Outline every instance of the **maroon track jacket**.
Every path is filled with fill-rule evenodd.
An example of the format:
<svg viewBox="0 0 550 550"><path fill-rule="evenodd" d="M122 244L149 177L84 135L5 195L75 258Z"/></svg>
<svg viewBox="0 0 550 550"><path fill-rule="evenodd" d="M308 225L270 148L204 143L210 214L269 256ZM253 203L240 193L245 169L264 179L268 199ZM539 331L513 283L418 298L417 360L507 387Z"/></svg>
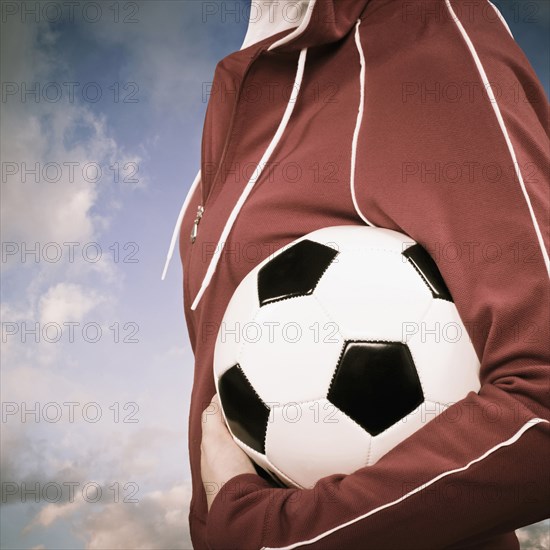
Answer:
<svg viewBox="0 0 550 550"><path fill-rule="evenodd" d="M486 0L311 0L287 6L282 18L266 12L269 2L257 2L243 48L218 62L204 123L201 169L182 209L180 251L184 273L184 309L195 360L189 429L193 492L190 514L191 535L195 549L358 549L519 548L514 529L546 518L549 510L549 325L549 267L548 104L539 81L497 10ZM217 330L234 290L246 274L273 251L307 233L326 226L365 223L404 232L431 253L445 279L480 360L481 389L452 406L374 464L349 475L334 475L320 480L312 490L276 488L260 476L245 473L230 480L218 494L208 514L200 470L201 413L215 392L212 365ZM192 245L189 237L197 216L196 239Z"/></svg>

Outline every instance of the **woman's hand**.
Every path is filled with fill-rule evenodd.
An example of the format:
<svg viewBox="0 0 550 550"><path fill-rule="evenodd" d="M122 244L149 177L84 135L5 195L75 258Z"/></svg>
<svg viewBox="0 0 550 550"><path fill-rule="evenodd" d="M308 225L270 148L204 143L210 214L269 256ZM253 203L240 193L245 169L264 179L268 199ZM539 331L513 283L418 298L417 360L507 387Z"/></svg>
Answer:
<svg viewBox="0 0 550 550"><path fill-rule="evenodd" d="M209 511L215 497L225 482L237 475L245 473L256 473L253 464L246 454L237 446L227 428L223 419L220 402L216 393L211 402L202 413L201 469L201 475L206 494Z"/></svg>

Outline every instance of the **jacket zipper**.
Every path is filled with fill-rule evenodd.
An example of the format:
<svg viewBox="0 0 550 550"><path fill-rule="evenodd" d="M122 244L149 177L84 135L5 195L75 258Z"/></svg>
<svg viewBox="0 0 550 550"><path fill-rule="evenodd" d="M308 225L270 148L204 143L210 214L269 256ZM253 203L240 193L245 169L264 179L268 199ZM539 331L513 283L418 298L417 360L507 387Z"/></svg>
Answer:
<svg viewBox="0 0 550 550"><path fill-rule="evenodd" d="M198 237L198 226L204 214L206 205L219 178L221 168L225 159L229 146L230 140L235 122L240 97L242 94L243 85L250 70L253 64L256 60L263 52L265 48L262 48L253 55L243 74L241 81L232 111L230 121L218 167L213 179L206 198L204 196L204 189L202 179L200 184L201 190L201 200L202 204L198 206L196 216L192 228L190 240L193 245Z"/></svg>
<svg viewBox="0 0 550 550"><path fill-rule="evenodd" d="M192 228L190 238L191 243L192 245L195 241L198 233L198 226L203 215L204 211L204 207L201 205L199 205L197 211Z"/></svg>

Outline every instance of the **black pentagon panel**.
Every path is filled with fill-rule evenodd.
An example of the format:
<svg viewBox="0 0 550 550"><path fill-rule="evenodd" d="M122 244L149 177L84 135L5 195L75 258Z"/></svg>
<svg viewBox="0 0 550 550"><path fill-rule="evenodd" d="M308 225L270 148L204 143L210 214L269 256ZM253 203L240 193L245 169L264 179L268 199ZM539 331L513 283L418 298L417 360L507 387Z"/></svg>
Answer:
<svg viewBox="0 0 550 550"><path fill-rule="evenodd" d="M258 294L260 306L293 297L312 294L323 274L338 253L335 249L307 239L290 247L263 266L258 273Z"/></svg>
<svg viewBox="0 0 550 550"><path fill-rule="evenodd" d="M396 342L349 341L345 344L327 396L328 400L374 436L382 432L410 413L425 400L416 368L408 347L404 344Z"/></svg>
<svg viewBox="0 0 550 550"><path fill-rule="evenodd" d="M220 378L218 382L219 395L224 412L231 431L235 437L253 449L263 454L265 453L265 437L269 415L269 409L258 396L238 364L226 371Z"/></svg>
<svg viewBox="0 0 550 550"><path fill-rule="evenodd" d="M449 290L434 260L421 245L415 244L401 253L411 264L420 275L429 288L432 293L433 297L452 302L453 300Z"/></svg>

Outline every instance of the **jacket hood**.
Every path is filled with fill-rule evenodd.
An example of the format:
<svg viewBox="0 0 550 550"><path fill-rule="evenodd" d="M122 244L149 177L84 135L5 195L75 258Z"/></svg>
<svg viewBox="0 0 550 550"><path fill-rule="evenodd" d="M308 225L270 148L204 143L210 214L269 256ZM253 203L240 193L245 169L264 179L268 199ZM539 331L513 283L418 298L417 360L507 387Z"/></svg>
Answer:
<svg viewBox="0 0 550 550"><path fill-rule="evenodd" d="M247 32L241 49L244 49L260 41L285 31L291 31L283 37L273 42L267 49L287 52L326 44L337 41L350 32L359 16L370 0L273 0L258 2L253 0L250 9L250 14Z"/></svg>

